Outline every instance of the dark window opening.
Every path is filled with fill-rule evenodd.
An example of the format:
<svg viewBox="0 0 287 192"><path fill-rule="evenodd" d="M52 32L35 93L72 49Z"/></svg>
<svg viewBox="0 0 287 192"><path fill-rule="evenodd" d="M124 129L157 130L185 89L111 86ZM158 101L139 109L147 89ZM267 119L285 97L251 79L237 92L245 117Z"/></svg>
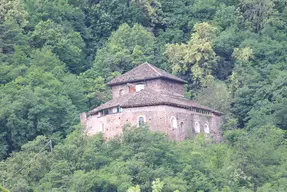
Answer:
<svg viewBox="0 0 287 192"><path fill-rule="evenodd" d="M183 124L185 123L181 122L180 125L181 128L183 128Z"/></svg>
<svg viewBox="0 0 287 192"><path fill-rule="evenodd" d="M146 123L145 122L144 116L143 118L142 116L138 118L138 126L142 126Z"/></svg>
<svg viewBox="0 0 287 192"><path fill-rule="evenodd" d="M108 109L104 109L103 112L104 116L105 115L109 114L109 110Z"/></svg>
<svg viewBox="0 0 287 192"><path fill-rule="evenodd" d="M119 96L122 96L124 94L124 90L122 88L119 92Z"/></svg>

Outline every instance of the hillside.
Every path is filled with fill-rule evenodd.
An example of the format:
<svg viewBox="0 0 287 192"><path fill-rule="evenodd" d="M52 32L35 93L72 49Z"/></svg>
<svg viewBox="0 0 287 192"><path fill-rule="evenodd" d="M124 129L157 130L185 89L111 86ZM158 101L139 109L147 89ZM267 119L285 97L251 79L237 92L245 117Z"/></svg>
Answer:
<svg viewBox="0 0 287 192"><path fill-rule="evenodd" d="M152 181L160 178L164 183L162 191L286 191L287 160L286 147L287 113L287 3L283 0L104 0L2 0L0 6L0 178L5 181L5 187L12 191L124 191L133 186L139 185L142 191L152 191ZM100 135L94 138L84 138L80 132L79 114L100 105L111 98L111 92L105 83L144 62L148 62L177 76L188 82L185 88L185 98L197 100L201 104L224 113L223 134L224 142L215 144L201 136L179 143L170 142L164 135L149 132L147 128L126 131L122 137L103 143ZM49 142L53 143L53 152L50 151Z"/></svg>

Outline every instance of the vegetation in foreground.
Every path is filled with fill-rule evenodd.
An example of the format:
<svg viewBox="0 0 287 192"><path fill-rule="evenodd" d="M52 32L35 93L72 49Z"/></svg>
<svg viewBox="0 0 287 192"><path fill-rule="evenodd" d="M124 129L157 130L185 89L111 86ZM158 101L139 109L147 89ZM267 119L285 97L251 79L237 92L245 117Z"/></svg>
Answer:
<svg viewBox="0 0 287 192"><path fill-rule="evenodd" d="M201 135L179 143L170 141L164 134L151 132L145 127L138 128L134 127L125 130L122 136L104 143L101 135L94 137L87 138L77 131L73 132L69 137L55 147L51 153L48 145L28 166L24 165L30 162L31 157L35 156L48 141L47 137L39 136L33 141L23 145L21 151L13 154L6 161L1 163L0 175L10 179L6 183L6 187L12 191L73 191L77 192L104 191L120 191L125 192L132 187L138 185L142 191L152 191L152 181L160 180L164 183L162 191L217 191L227 192L232 191L286 191L287 184L286 180L287 168L287 147L284 132L278 128L266 126L250 131L239 130L226 132L224 143L212 143L209 137ZM22 170L15 175L12 174L24 166Z"/></svg>
<svg viewBox="0 0 287 192"><path fill-rule="evenodd" d="M7 179L5 186L12 191L124 191L139 184L142 191L151 191L151 182L159 178L165 183L163 190L196 191L286 191L286 139L284 135L287 128L287 55L286 51L287 39L287 8L284 0L125 0L2 0L0 6L0 151L1 167L0 179ZM223 112L225 116L223 128L225 141L218 144L203 143L204 137L179 143L171 143L163 135L129 131L121 138L103 144L100 138L82 139L78 126L80 113L91 109L109 99L111 94L105 83L114 77L129 70L139 64L146 61L175 74L187 81L185 97L198 100L202 104ZM17 172L26 163L51 139L56 146L53 154L46 149L36 158L36 162Z"/></svg>

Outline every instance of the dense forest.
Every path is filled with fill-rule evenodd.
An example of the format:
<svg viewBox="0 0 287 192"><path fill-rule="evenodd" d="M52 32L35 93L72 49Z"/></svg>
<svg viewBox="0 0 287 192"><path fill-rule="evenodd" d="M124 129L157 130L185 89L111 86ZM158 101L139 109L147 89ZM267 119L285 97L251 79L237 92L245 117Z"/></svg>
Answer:
<svg viewBox="0 0 287 192"><path fill-rule="evenodd" d="M0 177L3 187L12 192L50 191L57 192L71 191L76 192L102 191L137 192L142 191L191 192L195 191L236 192L257 192L287 191L287 11L286 0L0 0ZM223 142L215 143L204 135L178 143L171 141L163 134L150 132L148 127L125 127L124 135L104 143L101 135L88 138L83 136L79 118L81 112L90 110L111 98L111 92L105 84L113 78L144 62L148 62L180 77L188 82L185 88L185 97L196 100L201 104L211 107L224 113L224 121L222 126ZM6 190L0 186L0 191Z"/></svg>

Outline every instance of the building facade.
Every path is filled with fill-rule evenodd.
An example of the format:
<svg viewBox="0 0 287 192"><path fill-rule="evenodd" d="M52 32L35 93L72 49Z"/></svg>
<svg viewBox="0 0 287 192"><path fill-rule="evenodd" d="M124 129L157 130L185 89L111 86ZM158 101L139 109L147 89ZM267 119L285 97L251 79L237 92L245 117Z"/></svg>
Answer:
<svg viewBox="0 0 287 192"><path fill-rule="evenodd" d="M174 140L181 141L194 136L200 133L204 133L218 141L221 139L220 128L222 113L199 104L194 101L190 100L184 98L184 87L185 81L158 68L148 63L145 63L138 66L124 74L112 80L108 84L112 89L112 93L113 99L86 113L81 113L81 121L84 126L84 133L89 136L102 132L104 136L105 140L107 140L121 134L125 125L131 125L140 126L144 124L148 125L150 130L166 133L168 137Z"/></svg>

